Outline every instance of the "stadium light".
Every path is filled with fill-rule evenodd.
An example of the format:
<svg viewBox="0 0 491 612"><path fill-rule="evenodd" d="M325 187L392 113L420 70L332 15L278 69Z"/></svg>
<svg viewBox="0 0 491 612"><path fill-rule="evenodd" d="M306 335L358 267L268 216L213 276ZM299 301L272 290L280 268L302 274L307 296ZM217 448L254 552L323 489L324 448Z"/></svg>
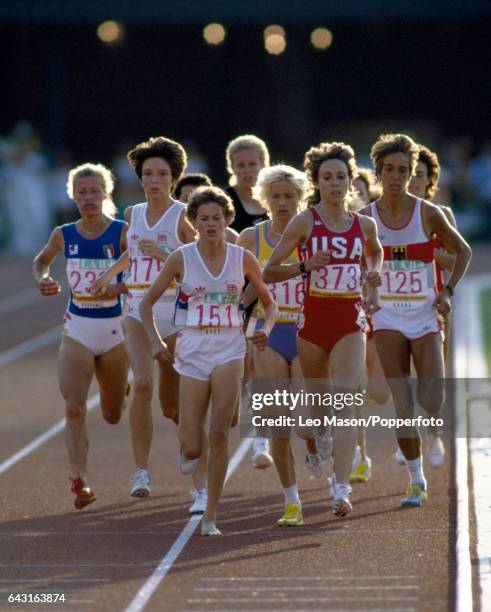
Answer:
<svg viewBox="0 0 491 612"><path fill-rule="evenodd" d="M319 27L314 30L311 34L311 43L313 47L320 50L324 50L330 47L333 40L333 36L330 30L326 28Z"/></svg>
<svg viewBox="0 0 491 612"><path fill-rule="evenodd" d="M100 24L97 29L97 35L101 41L107 44L114 44L119 42L122 40L124 33L124 29L122 24L115 21L109 20L111 21L106 21Z"/></svg>
<svg viewBox="0 0 491 612"><path fill-rule="evenodd" d="M283 35L277 34L270 34L265 40L265 48L267 52L273 55L279 55L285 51L286 45L286 40Z"/></svg>
<svg viewBox="0 0 491 612"><path fill-rule="evenodd" d="M225 28L221 24L217 23L212 23L203 28L203 36L206 42L211 45L218 45L224 42L226 34Z"/></svg>

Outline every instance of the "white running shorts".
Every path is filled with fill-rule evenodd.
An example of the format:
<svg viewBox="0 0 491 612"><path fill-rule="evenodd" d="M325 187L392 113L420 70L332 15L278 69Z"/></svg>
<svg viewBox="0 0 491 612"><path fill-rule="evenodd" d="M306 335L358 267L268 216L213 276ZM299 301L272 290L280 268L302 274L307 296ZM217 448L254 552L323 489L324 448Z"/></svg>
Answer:
<svg viewBox="0 0 491 612"><path fill-rule="evenodd" d="M67 311L64 316L65 321L62 333L77 342L83 345L96 356L106 353L116 346L124 341L121 316L106 318L83 317Z"/></svg>
<svg viewBox="0 0 491 612"><path fill-rule="evenodd" d="M163 340L164 339L176 333L178 329L173 323L175 308L174 302L167 302L159 301L154 305L153 310L156 326ZM142 322L139 311L139 307L142 297L135 297L127 297L126 300L123 314Z"/></svg>

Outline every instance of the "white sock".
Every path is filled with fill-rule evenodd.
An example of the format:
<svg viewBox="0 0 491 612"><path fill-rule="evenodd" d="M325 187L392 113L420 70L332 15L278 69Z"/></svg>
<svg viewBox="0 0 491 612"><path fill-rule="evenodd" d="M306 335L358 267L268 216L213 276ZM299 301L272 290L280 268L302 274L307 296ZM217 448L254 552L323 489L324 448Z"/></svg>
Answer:
<svg viewBox="0 0 491 612"><path fill-rule="evenodd" d="M409 471L411 480L411 484L417 484L422 482L426 482L423 471L422 456L421 456L413 460L406 460L406 464Z"/></svg>
<svg viewBox="0 0 491 612"><path fill-rule="evenodd" d="M256 437L253 444L255 453L256 452L262 452L269 453L269 440L268 438L260 437Z"/></svg>
<svg viewBox="0 0 491 612"><path fill-rule="evenodd" d="M285 500L285 504L297 504L302 505L299 497L298 486L297 484L288 487L283 489L284 493Z"/></svg>

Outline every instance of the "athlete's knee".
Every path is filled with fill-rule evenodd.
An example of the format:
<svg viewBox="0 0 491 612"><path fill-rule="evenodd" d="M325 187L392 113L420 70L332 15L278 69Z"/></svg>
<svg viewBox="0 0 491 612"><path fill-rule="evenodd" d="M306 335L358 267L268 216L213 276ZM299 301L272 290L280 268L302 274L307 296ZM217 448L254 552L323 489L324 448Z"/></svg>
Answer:
<svg viewBox="0 0 491 612"><path fill-rule="evenodd" d="M86 414L85 403L82 401L70 400L66 400L66 415L67 419L71 420L84 419Z"/></svg>
<svg viewBox="0 0 491 612"><path fill-rule="evenodd" d="M418 402L424 410L430 414L437 414L440 410L443 404L444 398L444 384L442 379L433 379L423 380L425 379L418 381L417 396Z"/></svg>
<svg viewBox="0 0 491 612"><path fill-rule="evenodd" d="M134 386L134 390L135 394L147 396L151 397L153 390L153 385L151 377L144 375L143 376L139 376L135 378Z"/></svg>
<svg viewBox="0 0 491 612"><path fill-rule="evenodd" d="M194 444L192 443L182 443L182 452L185 458L189 460L200 459L202 452L202 445L199 443Z"/></svg>
<svg viewBox="0 0 491 612"><path fill-rule="evenodd" d="M102 414L104 419L107 423L111 425L115 425L119 423L121 419L121 410L103 410Z"/></svg>
<svg viewBox="0 0 491 612"><path fill-rule="evenodd" d="M161 405L163 416L170 419L177 425L179 420L178 402L166 400L165 401L161 401Z"/></svg>

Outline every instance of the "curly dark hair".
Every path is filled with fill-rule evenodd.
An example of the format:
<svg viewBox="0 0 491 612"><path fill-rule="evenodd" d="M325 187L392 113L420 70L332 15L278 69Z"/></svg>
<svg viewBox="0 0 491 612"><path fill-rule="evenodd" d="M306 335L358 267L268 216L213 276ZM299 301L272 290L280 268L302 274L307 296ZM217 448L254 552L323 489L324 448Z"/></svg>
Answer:
<svg viewBox="0 0 491 612"><path fill-rule="evenodd" d="M426 188L425 195L425 199L431 200L437 191L441 167L437 155L425 146L423 145L419 145L419 153L418 162L424 163L427 168L428 177L429 183Z"/></svg>
<svg viewBox="0 0 491 612"><path fill-rule="evenodd" d="M181 177L187 165L187 155L182 145L170 139L161 136L151 138L147 141L140 143L127 154L127 158L141 181L142 175L142 168L144 161L150 158L157 157L161 158L169 164L174 182L178 181Z"/></svg>
<svg viewBox="0 0 491 612"><path fill-rule="evenodd" d="M212 182L210 178L206 175L202 173L190 173L184 175L177 181L175 185L173 194L176 199L179 200L181 193L182 188L188 185L197 186L195 187L204 186L212 186Z"/></svg>
<svg viewBox="0 0 491 612"><path fill-rule="evenodd" d="M306 152L304 160L305 171L310 184L310 189L307 200L309 207L320 202L320 192L317 186L320 167L324 161L331 159L337 159L344 162L347 167L349 179L352 180L357 174L357 169L354 151L352 147L344 143L333 142L331 143L322 143L317 147L313 147Z"/></svg>
<svg viewBox="0 0 491 612"><path fill-rule="evenodd" d="M211 203L216 203L221 207L227 224L232 223L235 217L235 210L231 198L219 188L214 186L210 187L205 186L199 187L190 195L186 210L186 215L191 222L195 222L198 214L198 210L201 205Z"/></svg>
<svg viewBox="0 0 491 612"><path fill-rule="evenodd" d="M408 136L404 134L382 134L371 148L370 156L375 169L376 178L380 178L384 158L389 154L398 153L403 153L408 157L409 165L409 177L413 174L415 168L418 160L419 148L417 144Z"/></svg>

